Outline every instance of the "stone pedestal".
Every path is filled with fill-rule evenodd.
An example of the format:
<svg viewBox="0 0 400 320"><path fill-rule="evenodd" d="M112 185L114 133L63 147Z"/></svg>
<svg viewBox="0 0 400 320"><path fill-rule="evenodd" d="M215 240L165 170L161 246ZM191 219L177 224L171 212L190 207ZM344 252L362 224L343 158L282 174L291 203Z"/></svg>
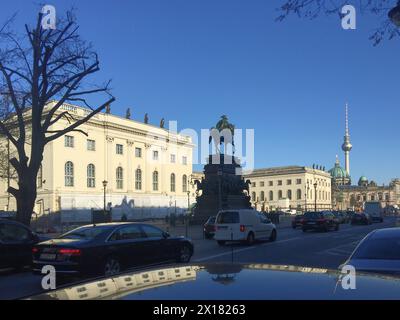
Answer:
<svg viewBox="0 0 400 320"><path fill-rule="evenodd" d="M204 168L204 173L205 177L200 181L196 181L198 191L201 191L201 195L196 198L197 204L194 210L193 223L203 223L207 220L209 216L215 216L219 210L232 209L251 208L250 198L248 194L249 189L248 182L245 182L241 175L241 167L238 160L235 158L221 154L219 164L218 161L218 155L210 155L208 162Z"/></svg>

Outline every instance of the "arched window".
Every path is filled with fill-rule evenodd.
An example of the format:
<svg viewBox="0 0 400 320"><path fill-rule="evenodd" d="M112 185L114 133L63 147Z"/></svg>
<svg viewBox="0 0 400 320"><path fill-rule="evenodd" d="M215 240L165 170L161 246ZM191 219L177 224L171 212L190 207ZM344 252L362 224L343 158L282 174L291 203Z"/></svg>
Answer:
<svg viewBox="0 0 400 320"><path fill-rule="evenodd" d="M256 193L254 192L252 192L252 194L251 198L254 203L256 200Z"/></svg>
<svg viewBox="0 0 400 320"><path fill-rule="evenodd" d="M37 188L42 188L43 184L42 166L43 165L40 165L37 175Z"/></svg>
<svg viewBox="0 0 400 320"><path fill-rule="evenodd" d="M171 192L175 192L176 188L175 187L175 175L173 172L170 177L170 190Z"/></svg>
<svg viewBox="0 0 400 320"><path fill-rule="evenodd" d="M297 189L297 200L301 200L302 197L301 192L302 194L301 189Z"/></svg>
<svg viewBox="0 0 400 320"><path fill-rule="evenodd" d="M287 192L287 198L290 200L292 200L292 192L293 191L289 190Z"/></svg>
<svg viewBox="0 0 400 320"><path fill-rule="evenodd" d="M90 188L94 188L95 186L95 166L93 164L89 164L87 167L87 187Z"/></svg>
<svg viewBox="0 0 400 320"><path fill-rule="evenodd" d="M283 197L283 195L282 190L279 190L278 193L278 199L282 199Z"/></svg>
<svg viewBox="0 0 400 320"><path fill-rule="evenodd" d="M137 190L141 190L142 188L142 173L141 169L137 168L139 169L136 169L135 174L135 189Z"/></svg>
<svg viewBox="0 0 400 320"><path fill-rule="evenodd" d="M260 201L264 201L265 200L265 196L264 191L261 191L260 196Z"/></svg>
<svg viewBox="0 0 400 320"><path fill-rule="evenodd" d="M72 162L70 161L69 161L65 163L65 186L69 186L70 187L74 186L74 167Z"/></svg>
<svg viewBox="0 0 400 320"><path fill-rule="evenodd" d="M117 189L123 189L123 169L122 167L118 167L116 170L116 185Z"/></svg>
<svg viewBox="0 0 400 320"><path fill-rule="evenodd" d="M270 191L269 194L269 200L272 201L273 201L273 191Z"/></svg>
<svg viewBox="0 0 400 320"><path fill-rule="evenodd" d="M153 173L153 191L158 191L158 173L159 172L155 171Z"/></svg>
<svg viewBox="0 0 400 320"><path fill-rule="evenodd" d="M183 192L187 192L188 191L187 187L188 183L187 177L188 176L184 175L182 177L182 190Z"/></svg>

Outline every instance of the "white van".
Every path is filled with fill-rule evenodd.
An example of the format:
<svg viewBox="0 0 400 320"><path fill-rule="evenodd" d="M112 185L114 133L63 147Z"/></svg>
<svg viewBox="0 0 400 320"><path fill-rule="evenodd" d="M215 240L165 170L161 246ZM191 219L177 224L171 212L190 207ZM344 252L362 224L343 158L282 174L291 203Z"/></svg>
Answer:
<svg viewBox="0 0 400 320"><path fill-rule="evenodd" d="M371 217L373 222L383 222L383 211L381 203L378 201L369 201L364 203L364 212L365 214L369 214Z"/></svg>
<svg viewBox="0 0 400 320"><path fill-rule="evenodd" d="M216 218L215 227L215 233L214 237L220 245L224 245L226 241L244 241L251 245L257 240L266 240L275 241L277 236L276 226L260 212L252 209L233 209L231 210L224 210L219 212Z"/></svg>

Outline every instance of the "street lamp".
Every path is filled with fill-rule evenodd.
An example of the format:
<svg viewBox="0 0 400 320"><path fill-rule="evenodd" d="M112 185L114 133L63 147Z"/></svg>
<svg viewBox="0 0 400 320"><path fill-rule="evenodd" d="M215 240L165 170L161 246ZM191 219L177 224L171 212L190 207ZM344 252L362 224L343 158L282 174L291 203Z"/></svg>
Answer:
<svg viewBox="0 0 400 320"><path fill-rule="evenodd" d="M219 197L218 196L219 202L219 210L222 210L222 203L221 186L222 170L221 168L218 168L217 174L218 176L218 182L219 190L218 195Z"/></svg>
<svg viewBox="0 0 400 320"><path fill-rule="evenodd" d="M309 192L310 186L309 187L309 182L308 180L306 186L305 201L305 213L307 210L307 200Z"/></svg>
<svg viewBox="0 0 400 320"><path fill-rule="evenodd" d="M314 183L315 195L315 213L317 210L317 186L318 186L317 182Z"/></svg>
<svg viewBox="0 0 400 320"><path fill-rule="evenodd" d="M106 211L106 188L108 183L105 179L102 183L103 185L104 195L104 199L103 197L104 202L103 209L104 215L105 217Z"/></svg>
<svg viewBox="0 0 400 320"><path fill-rule="evenodd" d="M391 9L388 14L389 19L393 22L392 23L398 27L400 27L400 1L398 1L397 6Z"/></svg>

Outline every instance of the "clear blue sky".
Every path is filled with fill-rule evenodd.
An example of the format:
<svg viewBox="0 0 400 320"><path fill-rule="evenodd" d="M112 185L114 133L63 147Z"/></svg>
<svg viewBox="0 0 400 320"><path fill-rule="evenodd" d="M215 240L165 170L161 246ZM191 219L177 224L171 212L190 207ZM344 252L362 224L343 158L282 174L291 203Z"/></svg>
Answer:
<svg viewBox="0 0 400 320"><path fill-rule="evenodd" d="M367 39L379 22L375 17L357 15L357 30L343 31L337 17L322 16L312 21L293 17L282 23L275 22L276 8L283 0L268 1L262 0L206 0L68 1L47 2L56 6L59 15L72 5L76 8L81 35L92 43L100 55L102 71L97 74L98 80L113 79L113 93L118 98L111 111L122 116L128 106L132 108L133 118L142 120L145 112L149 113L151 123L158 124L160 119L177 120L179 129L188 128L200 129L212 127L223 113L238 127L255 129L255 167L322 164L328 168L333 166L336 153L344 163L341 148L344 131L344 105L347 100L350 107L350 131L353 148L351 155L351 173L355 183L361 174L380 183L388 183L391 177L400 177L399 161L400 157L399 102L400 39L389 40L376 47ZM24 22L31 22L36 16L39 4L25 0L2 1L0 18L4 20L14 12L18 12L18 27Z"/></svg>

